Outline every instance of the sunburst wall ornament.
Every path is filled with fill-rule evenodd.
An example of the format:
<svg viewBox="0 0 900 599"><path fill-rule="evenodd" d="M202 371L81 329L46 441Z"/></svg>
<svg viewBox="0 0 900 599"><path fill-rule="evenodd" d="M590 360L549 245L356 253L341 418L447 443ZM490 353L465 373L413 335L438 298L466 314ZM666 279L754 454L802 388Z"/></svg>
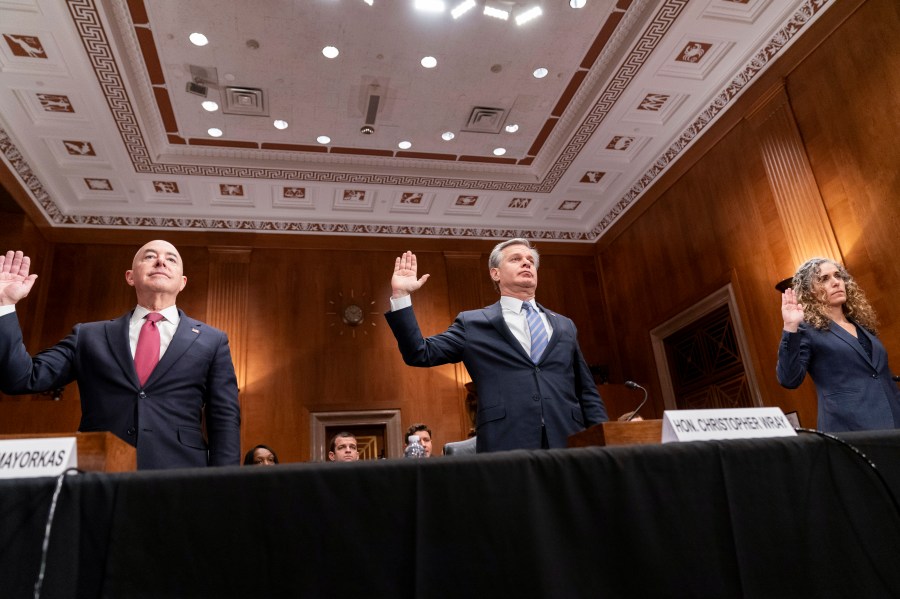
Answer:
<svg viewBox="0 0 900 599"><path fill-rule="evenodd" d="M338 321L331 322L330 327L335 327L339 335L344 335L348 326L354 339L358 330L367 335L369 331L363 325L367 322L371 327L375 327L377 322L371 317L380 313L374 309L375 301L368 298L368 293L364 292L357 298L354 290L351 289L347 298L342 292L338 292L336 300L329 300L330 310L325 315L336 317Z"/></svg>

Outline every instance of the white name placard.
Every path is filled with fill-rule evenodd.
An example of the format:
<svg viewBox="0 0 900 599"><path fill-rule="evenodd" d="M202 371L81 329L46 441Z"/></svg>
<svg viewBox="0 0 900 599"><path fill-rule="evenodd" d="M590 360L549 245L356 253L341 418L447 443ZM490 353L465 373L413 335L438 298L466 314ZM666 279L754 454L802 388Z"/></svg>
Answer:
<svg viewBox="0 0 900 599"><path fill-rule="evenodd" d="M668 410L664 412L663 420L662 443L720 439L739 439L796 436L796 432L780 408L774 407L744 408L687 410Z"/></svg>
<svg viewBox="0 0 900 599"><path fill-rule="evenodd" d="M11 439L0 440L0 478L17 478L51 476L57 476L70 467L77 467L77 445L75 437L47 437L43 438Z"/></svg>

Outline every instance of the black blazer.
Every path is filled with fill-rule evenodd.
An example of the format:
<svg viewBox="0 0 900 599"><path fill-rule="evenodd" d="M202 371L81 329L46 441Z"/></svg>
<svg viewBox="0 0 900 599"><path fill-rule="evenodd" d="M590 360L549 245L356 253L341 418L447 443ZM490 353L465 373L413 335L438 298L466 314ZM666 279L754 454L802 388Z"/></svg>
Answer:
<svg viewBox="0 0 900 599"><path fill-rule="evenodd" d="M35 393L61 387L77 379L82 409L80 432L109 431L136 447L138 469L189 467L213 465L238 465L240 461L240 417L237 384L227 338L223 332L187 316L179 309L180 321L170 345L144 386L139 385L130 348L129 331L130 312L115 320L78 324L64 340L32 357L26 351L16 313L0 316L0 391L11 394ZM208 443L201 435L201 415L205 408Z"/></svg>
<svg viewBox="0 0 900 599"><path fill-rule="evenodd" d="M857 339L831 320L829 330L819 330L803 322L796 334L783 331L778 353L777 376L781 386L792 389L800 385L808 372L815 384L818 400L818 429L830 432L897 428L900 424L900 390L893 381L886 350L878 338L862 327L858 327L859 334L866 336L872 342L872 359L868 357Z"/></svg>

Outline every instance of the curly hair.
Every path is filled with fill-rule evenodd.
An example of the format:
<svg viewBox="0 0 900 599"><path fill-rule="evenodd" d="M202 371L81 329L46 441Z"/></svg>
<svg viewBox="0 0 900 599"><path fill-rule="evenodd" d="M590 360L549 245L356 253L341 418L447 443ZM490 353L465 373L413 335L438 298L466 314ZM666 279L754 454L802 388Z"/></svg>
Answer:
<svg viewBox="0 0 900 599"><path fill-rule="evenodd" d="M805 321L819 330L828 329L830 319L826 311L826 303L817 286L822 263L830 263L837 268L836 276L845 282L846 300L842 307L842 311L847 317L874 334L877 334L877 316L862 290L842 264L826 258L811 258L799 267L792 280L792 286L797 295L798 303L803 305Z"/></svg>

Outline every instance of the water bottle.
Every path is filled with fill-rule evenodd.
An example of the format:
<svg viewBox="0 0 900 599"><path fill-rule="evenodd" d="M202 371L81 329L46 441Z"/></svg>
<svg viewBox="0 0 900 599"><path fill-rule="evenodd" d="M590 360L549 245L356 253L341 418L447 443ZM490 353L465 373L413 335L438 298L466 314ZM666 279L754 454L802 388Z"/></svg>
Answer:
<svg viewBox="0 0 900 599"><path fill-rule="evenodd" d="M404 452L404 458L424 458L426 455L425 449L419 441L419 435L410 435L408 438L408 444Z"/></svg>

